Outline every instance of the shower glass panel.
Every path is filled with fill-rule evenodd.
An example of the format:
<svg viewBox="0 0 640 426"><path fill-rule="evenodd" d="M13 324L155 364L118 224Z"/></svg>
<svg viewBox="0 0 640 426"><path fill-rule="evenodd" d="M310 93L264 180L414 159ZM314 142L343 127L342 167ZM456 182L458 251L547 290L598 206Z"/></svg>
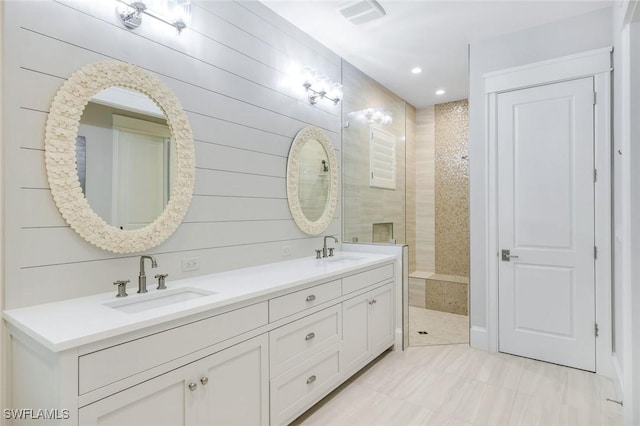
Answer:
<svg viewBox="0 0 640 426"><path fill-rule="evenodd" d="M343 181L343 240L349 242L373 243L384 242L406 243L406 138L405 101L398 102L345 113L343 117L343 143L342 147ZM390 241L381 241L381 226L392 231L382 238Z"/></svg>

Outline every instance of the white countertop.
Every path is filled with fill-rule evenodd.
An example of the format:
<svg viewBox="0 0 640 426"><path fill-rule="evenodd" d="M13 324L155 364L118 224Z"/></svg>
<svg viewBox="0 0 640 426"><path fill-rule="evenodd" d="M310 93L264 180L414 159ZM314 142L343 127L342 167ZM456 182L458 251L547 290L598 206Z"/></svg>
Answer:
<svg viewBox="0 0 640 426"><path fill-rule="evenodd" d="M319 260L309 257L167 282L168 290L156 290L152 285L147 294L135 294L135 282L129 289L130 295L125 298L115 298L116 291L80 298L4 311L3 316L8 323L54 352L58 352L138 330L209 311L223 310L226 306L249 301L267 300L271 294L288 290L293 291L306 285L380 264L396 259L394 255L389 255L355 252L339 252L336 257ZM131 302L139 298L147 298L161 292L184 287L216 293L194 299L134 313L122 312L107 305L121 300Z"/></svg>

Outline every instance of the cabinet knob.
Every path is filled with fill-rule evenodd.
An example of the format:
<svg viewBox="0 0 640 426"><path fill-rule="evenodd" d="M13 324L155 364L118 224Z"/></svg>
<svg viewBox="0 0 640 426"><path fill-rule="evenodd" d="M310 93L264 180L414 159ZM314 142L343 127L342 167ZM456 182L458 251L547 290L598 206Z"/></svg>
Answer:
<svg viewBox="0 0 640 426"><path fill-rule="evenodd" d="M368 305L373 305L374 301L372 298L371 301L370 299L368 303L370 304Z"/></svg>
<svg viewBox="0 0 640 426"><path fill-rule="evenodd" d="M200 380L200 381L202 384L203 385L207 385L208 383L208 378L203 376Z"/></svg>
<svg viewBox="0 0 640 426"><path fill-rule="evenodd" d="M315 333L312 332L310 333L305 336L305 340L307 341L312 339L315 338Z"/></svg>
<svg viewBox="0 0 640 426"><path fill-rule="evenodd" d="M188 386L190 391L195 391L197 387L197 384L192 382Z"/></svg>
<svg viewBox="0 0 640 426"><path fill-rule="evenodd" d="M316 296L312 294L312 295L307 296L306 299L307 302L311 302L315 300L316 298Z"/></svg>
<svg viewBox="0 0 640 426"><path fill-rule="evenodd" d="M307 384L310 384L316 381L316 377L317 376L313 375L309 377L306 381Z"/></svg>

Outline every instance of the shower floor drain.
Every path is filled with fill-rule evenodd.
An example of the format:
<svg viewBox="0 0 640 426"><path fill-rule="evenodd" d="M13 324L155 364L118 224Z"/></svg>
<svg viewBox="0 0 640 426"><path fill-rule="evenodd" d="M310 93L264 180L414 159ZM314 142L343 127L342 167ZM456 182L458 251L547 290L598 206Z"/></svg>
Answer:
<svg viewBox="0 0 640 426"><path fill-rule="evenodd" d="M418 331L418 334L425 335L430 334L426 331Z"/></svg>

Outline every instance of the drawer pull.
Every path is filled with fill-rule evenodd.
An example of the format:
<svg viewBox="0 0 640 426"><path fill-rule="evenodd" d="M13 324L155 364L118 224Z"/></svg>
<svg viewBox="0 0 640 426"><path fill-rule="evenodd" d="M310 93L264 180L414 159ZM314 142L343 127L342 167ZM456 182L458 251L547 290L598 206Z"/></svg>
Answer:
<svg viewBox="0 0 640 426"><path fill-rule="evenodd" d="M192 382L188 386L190 391L195 391L197 387L197 384Z"/></svg>
<svg viewBox="0 0 640 426"><path fill-rule="evenodd" d="M317 376L313 375L309 377L306 381L307 384L311 384L311 383L315 382L316 378L316 377Z"/></svg>
<svg viewBox="0 0 640 426"><path fill-rule="evenodd" d="M310 333L305 336L305 340L308 341L313 339L314 337L315 339L315 333L312 332Z"/></svg>
<svg viewBox="0 0 640 426"><path fill-rule="evenodd" d="M207 385L208 383L208 378L204 376L200 379L200 381L202 384L203 385Z"/></svg>
<svg viewBox="0 0 640 426"><path fill-rule="evenodd" d="M316 296L312 294L312 295L307 296L306 299L307 302L311 302L315 300L316 298Z"/></svg>

